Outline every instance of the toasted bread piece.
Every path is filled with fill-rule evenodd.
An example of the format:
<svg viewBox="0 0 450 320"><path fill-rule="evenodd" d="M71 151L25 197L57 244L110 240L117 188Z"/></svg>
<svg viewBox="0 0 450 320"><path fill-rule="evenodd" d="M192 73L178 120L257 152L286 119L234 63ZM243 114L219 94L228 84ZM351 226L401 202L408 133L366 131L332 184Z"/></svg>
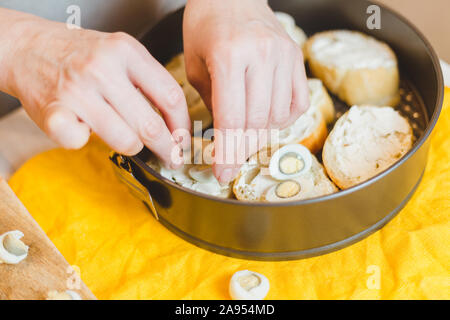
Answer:
<svg viewBox="0 0 450 320"><path fill-rule="evenodd" d="M344 30L335 30L317 33L306 42L304 52L312 73L316 77L322 80L328 89L349 105L386 105L395 106L399 100L399 74L396 56L390 47L386 44L360 32Z"/></svg>
<svg viewBox="0 0 450 320"><path fill-rule="evenodd" d="M310 92L310 108L302 115L290 126L284 129L279 131L279 139L275 140L277 145L283 145L295 143L299 143L307 147L313 154L318 152L322 147L328 134L326 118L331 122L334 118L334 106L332 101L319 79L308 79L308 84Z"/></svg>
<svg viewBox="0 0 450 320"><path fill-rule="evenodd" d="M233 192L238 200L249 201L258 201L273 202L292 201L316 197L336 192L338 190L334 184L328 178L322 166L312 154L312 164L309 171L290 180L279 180L275 179L270 175L268 167L271 155L276 151L276 147L262 149L259 153L254 155L242 166L238 175L233 184ZM292 184L283 189L290 191L299 191L291 197L281 197L277 195L276 189L279 187L283 188L285 186L284 181ZM289 187L294 186L294 188Z"/></svg>
<svg viewBox="0 0 450 320"><path fill-rule="evenodd" d="M391 107L365 106L352 106L336 123L325 143L323 151L323 161L327 172L330 177L340 188L345 189L351 187L369 179L388 168L397 161L413 146L413 133L409 122Z"/></svg>
<svg viewBox="0 0 450 320"><path fill-rule="evenodd" d="M328 130L325 122L323 118L321 120L317 122L317 125L310 135L306 137L301 141L299 143L303 145L308 148L311 152L311 153L315 154L321 150L324 144L328 134Z"/></svg>
<svg viewBox="0 0 450 320"><path fill-rule="evenodd" d="M166 66L166 68L171 74L182 88L185 95L188 107L188 111L192 122L192 126L195 130L194 121L201 121L201 129L205 129L212 125L212 117L210 112L204 103L199 94L193 86L188 81L185 69L184 54L182 53L174 57Z"/></svg>
<svg viewBox="0 0 450 320"><path fill-rule="evenodd" d="M310 103L313 107L317 107L321 112L326 124L333 122L335 118L335 111L334 104L332 100L324 86L321 80L313 78L308 79L308 84L310 96Z"/></svg>

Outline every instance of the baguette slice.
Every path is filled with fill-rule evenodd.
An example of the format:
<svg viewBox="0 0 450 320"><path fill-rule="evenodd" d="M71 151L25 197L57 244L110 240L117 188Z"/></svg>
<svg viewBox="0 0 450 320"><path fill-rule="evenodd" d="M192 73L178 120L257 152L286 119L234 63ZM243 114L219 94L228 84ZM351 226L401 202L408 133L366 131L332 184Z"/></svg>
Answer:
<svg viewBox="0 0 450 320"><path fill-rule="evenodd" d="M397 161L413 146L413 133L409 122L391 107L365 106L352 106L336 123L325 143L323 151L323 160L327 173L337 186L343 189L351 187L369 179L388 168Z"/></svg>
<svg viewBox="0 0 450 320"><path fill-rule="evenodd" d="M182 53L174 57L166 66L166 68L171 74L182 88L185 95L188 107L188 111L192 122L192 128L197 129L194 126L194 121L201 121L201 129L206 129L212 125L212 116L210 112L204 103L199 94L196 90L189 82L186 74L185 67L184 54Z"/></svg>
<svg viewBox="0 0 450 320"><path fill-rule="evenodd" d="M253 156L242 166L238 175L233 184L233 192L238 200L249 201L279 202L301 200L325 195L333 193L338 190L334 184L328 178L323 168L314 155L311 155L312 159L312 165L309 171L291 180L300 186L300 192L293 197L285 198L278 197L274 191L283 181L274 179L270 174L268 168L272 154L279 148L276 147L263 149Z"/></svg>
<svg viewBox="0 0 450 320"><path fill-rule="evenodd" d="M336 30L317 33L306 42L304 52L312 73L316 77L322 80L328 89L349 105L386 105L395 106L399 100L399 74L396 56L390 47L386 44L360 32L344 30Z"/></svg>
<svg viewBox="0 0 450 320"><path fill-rule="evenodd" d="M308 148L313 154L317 153L322 148L328 133L326 124L334 119L334 106L332 101L319 79L308 79L308 83L310 94L310 108L302 115L290 126L282 130L280 130L278 139L275 139L277 145L283 145L297 143L301 144Z"/></svg>

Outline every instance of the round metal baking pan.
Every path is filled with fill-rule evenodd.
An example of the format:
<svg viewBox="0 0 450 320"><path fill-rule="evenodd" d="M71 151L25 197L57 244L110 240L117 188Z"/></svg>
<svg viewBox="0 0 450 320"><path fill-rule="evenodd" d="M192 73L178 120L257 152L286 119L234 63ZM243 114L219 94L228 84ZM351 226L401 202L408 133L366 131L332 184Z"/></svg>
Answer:
<svg viewBox="0 0 450 320"><path fill-rule="evenodd" d="M309 36L318 31L334 29L349 29L362 31L388 43L396 53L399 61L403 90L407 90L406 100L414 98L414 103L403 105L408 108L399 110L406 114L413 108L413 118L417 118L416 142L411 150L401 159L387 170L367 181L351 188L327 196L284 204L242 202L232 199L221 199L183 188L163 177L145 164L151 155L147 149L132 158L112 153L111 158L119 176L137 196L141 198L158 220L171 231L197 246L228 256L259 260L286 260L303 258L326 253L349 245L367 236L380 228L396 215L412 196L422 177L426 164L430 135L438 118L443 98L443 81L438 58L424 36L410 23L396 13L378 4L381 10L381 29L368 30L366 23L368 17L367 8L375 2L362 0L347 0L343 1L329 0L281 0L269 2L273 9L290 13ZM182 50L182 9L168 16L153 28L141 41L161 63L165 63Z"/></svg>

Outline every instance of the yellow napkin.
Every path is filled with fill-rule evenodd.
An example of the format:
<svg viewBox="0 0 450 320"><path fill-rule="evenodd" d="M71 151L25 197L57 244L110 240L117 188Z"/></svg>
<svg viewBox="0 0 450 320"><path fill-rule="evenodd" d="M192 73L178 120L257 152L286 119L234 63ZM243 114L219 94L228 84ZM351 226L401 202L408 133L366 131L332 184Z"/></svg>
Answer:
<svg viewBox="0 0 450 320"><path fill-rule="evenodd" d="M304 260L285 262L256 262L225 257L198 248L176 237L156 221L140 201L136 200L116 178L108 159L108 148L95 137L84 149L78 151L55 150L41 154L27 162L10 180L11 187L69 262L80 268L82 278L99 299L228 299L228 282L233 273L244 268L265 274L271 283L268 299L426 299L437 298L450 299L450 89L447 88L444 107L433 137L426 171L418 190L404 209L386 227L360 242L336 252Z"/></svg>

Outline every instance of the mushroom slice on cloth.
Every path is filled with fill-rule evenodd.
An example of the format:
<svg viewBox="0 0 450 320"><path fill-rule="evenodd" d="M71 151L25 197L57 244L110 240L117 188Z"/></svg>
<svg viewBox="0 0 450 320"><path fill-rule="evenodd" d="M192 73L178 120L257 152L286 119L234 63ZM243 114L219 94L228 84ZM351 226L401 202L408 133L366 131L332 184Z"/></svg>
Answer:
<svg viewBox="0 0 450 320"><path fill-rule="evenodd" d="M46 301L47 300L82 300L82 299L79 294L74 291L68 290L67 290L63 292L53 291L48 292Z"/></svg>
<svg viewBox="0 0 450 320"><path fill-rule="evenodd" d="M26 258L28 254L29 247L20 240L24 235L21 231L11 231L7 232L0 236L0 263L13 264L17 264Z"/></svg>
<svg viewBox="0 0 450 320"><path fill-rule="evenodd" d="M266 296L270 288L269 280L263 275L252 271L246 270L235 272L230 281L229 288L229 294L233 300L263 300Z"/></svg>

